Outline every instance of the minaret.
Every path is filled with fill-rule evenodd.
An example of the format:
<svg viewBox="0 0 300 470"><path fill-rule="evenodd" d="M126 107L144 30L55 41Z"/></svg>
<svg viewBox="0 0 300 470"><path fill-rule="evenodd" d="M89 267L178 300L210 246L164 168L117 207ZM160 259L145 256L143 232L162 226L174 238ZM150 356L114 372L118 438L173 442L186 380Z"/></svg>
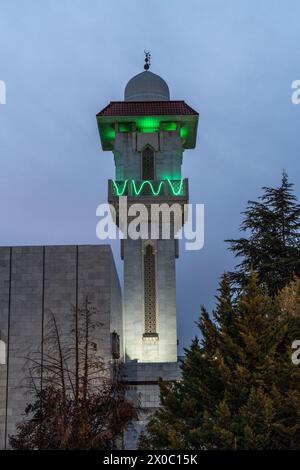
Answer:
<svg viewBox="0 0 300 470"><path fill-rule="evenodd" d="M171 204L178 203L182 208L188 201L188 180L183 178L181 174L182 157L185 149L195 148L198 119L198 113L182 101L171 100L168 85L161 77L149 71L150 55L147 51L145 60L144 71L133 77L126 85L124 101L112 102L96 115L103 150L113 151L116 170L115 180L109 180L108 199L117 211L116 223L119 224L119 198L126 195L128 206L134 203L143 203L149 208L154 204ZM124 327L125 361L135 360L144 363L177 362L176 291L175 264L178 257L178 241L173 236L168 239L152 238L150 232L148 239L124 239L121 243L121 254L124 261L124 300L123 305Z"/></svg>

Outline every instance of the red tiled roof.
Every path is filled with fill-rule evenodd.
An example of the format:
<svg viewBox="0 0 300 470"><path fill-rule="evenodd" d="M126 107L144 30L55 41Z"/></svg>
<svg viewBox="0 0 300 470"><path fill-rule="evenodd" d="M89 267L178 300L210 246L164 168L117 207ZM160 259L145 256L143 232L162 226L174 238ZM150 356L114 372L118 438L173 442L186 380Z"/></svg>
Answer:
<svg viewBox="0 0 300 470"><path fill-rule="evenodd" d="M99 116L144 116L148 115L152 116L165 115L198 115L198 113L183 101L149 101L145 102L137 101L113 101L96 115Z"/></svg>

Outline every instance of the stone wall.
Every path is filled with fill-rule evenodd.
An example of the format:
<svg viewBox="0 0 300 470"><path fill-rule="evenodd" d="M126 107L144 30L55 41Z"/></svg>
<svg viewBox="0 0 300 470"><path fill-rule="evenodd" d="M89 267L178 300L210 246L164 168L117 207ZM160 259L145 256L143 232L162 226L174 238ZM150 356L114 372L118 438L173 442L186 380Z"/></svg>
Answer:
<svg viewBox="0 0 300 470"><path fill-rule="evenodd" d="M108 362L111 360L111 333L116 330L122 342L122 301L121 290L110 247L105 245L69 246L0 247L0 339L5 341L7 347L6 364L0 364L0 448L8 447L8 436L15 432L15 425L22 417L28 397L28 363L27 356L42 350L43 338L49 311L53 312L61 328L67 331L70 324L72 307L81 307L87 297L96 311L96 320L102 324L95 334L95 341L103 359Z"/></svg>
<svg viewBox="0 0 300 470"><path fill-rule="evenodd" d="M150 416L154 412L160 407L160 400L159 379L169 382L179 381L181 377L181 373L180 362L152 363L140 363L133 361L125 364L123 370L123 376L128 386L128 398L136 402L139 408L139 419L130 425L124 437L124 445L127 450L135 450L138 446L139 438L141 434L146 432L146 426Z"/></svg>
<svg viewBox="0 0 300 470"><path fill-rule="evenodd" d="M171 179L181 179L181 170L183 151L181 140L179 134L179 130L169 132L163 131L143 134L138 132L128 133L117 133L114 145L114 156L116 168L116 179L121 180L130 179L141 180L141 151L145 146L150 145L153 149L155 153L155 159L156 179L161 180L167 177Z"/></svg>
<svg viewBox="0 0 300 470"><path fill-rule="evenodd" d="M123 244L124 268L124 333L126 349L126 360L137 360L140 362L177 362L177 334L176 311L176 290L175 267L176 261L174 240L160 240L154 241L155 251L156 279L156 310L158 341L151 343L144 340L143 335L145 330L144 321L144 297L143 260L144 242L141 240L134 240L126 239Z"/></svg>
<svg viewBox="0 0 300 470"><path fill-rule="evenodd" d="M175 262L176 254L176 246L174 239L154 241L155 247L157 331L158 336L157 341L146 338L144 334L144 298L143 257L144 243L140 240L125 239L123 243L124 275L124 320L125 352L126 360L137 360L141 362L177 362L176 298ZM114 145L114 153L116 168L116 179L141 179L141 150L149 144L153 149L155 154L155 177L158 181L167 178L180 179L183 149L178 129L171 132L164 131L145 133L134 132L130 133L117 133ZM136 202L143 202L143 197L139 197ZM153 197L153 203L157 202Z"/></svg>

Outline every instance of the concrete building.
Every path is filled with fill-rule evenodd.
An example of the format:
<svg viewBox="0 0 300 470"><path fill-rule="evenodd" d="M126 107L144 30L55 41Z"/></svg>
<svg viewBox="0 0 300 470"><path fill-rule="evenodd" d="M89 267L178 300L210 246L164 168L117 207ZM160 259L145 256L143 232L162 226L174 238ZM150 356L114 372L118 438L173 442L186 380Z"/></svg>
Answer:
<svg viewBox="0 0 300 470"><path fill-rule="evenodd" d="M0 247L0 329L1 333L0 356L0 448L6 448L8 444L8 435L15 433L15 426L22 418L26 404L29 400L27 383L29 366L27 358L30 354L42 351L48 311L54 313L59 326L65 331L68 327L72 307L82 306L87 296L96 312L96 320L101 323L95 336L96 346L107 363L112 360L112 332L119 333L122 349L122 303L121 290L110 246L104 245L85 246L64 246Z"/></svg>

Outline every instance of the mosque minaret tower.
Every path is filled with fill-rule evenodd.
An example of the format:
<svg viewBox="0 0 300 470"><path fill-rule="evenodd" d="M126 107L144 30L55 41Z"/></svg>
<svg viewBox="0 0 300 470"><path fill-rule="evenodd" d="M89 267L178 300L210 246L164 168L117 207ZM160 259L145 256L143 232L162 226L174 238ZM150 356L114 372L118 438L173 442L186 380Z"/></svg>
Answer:
<svg viewBox="0 0 300 470"><path fill-rule="evenodd" d="M109 181L108 200L116 208L117 214L116 223L119 224L119 198L127 195L127 204L141 203L149 207L153 204L179 204L182 208L188 201L188 181L181 173L181 169L184 150L195 148L198 119L198 113L183 101L171 100L168 85L162 78L149 70L150 54L146 53L144 71L130 79L125 88L124 101L113 101L96 115L103 150L113 152L116 170L115 179ZM173 236L168 239L152 239L149 232L149 239L122 239L121 253L124 264L124 297L123 302L125 362L136 361L140 363L168 363L177 362L176 286L175 271L176 258L178 258L178 241Z"/></svg>

